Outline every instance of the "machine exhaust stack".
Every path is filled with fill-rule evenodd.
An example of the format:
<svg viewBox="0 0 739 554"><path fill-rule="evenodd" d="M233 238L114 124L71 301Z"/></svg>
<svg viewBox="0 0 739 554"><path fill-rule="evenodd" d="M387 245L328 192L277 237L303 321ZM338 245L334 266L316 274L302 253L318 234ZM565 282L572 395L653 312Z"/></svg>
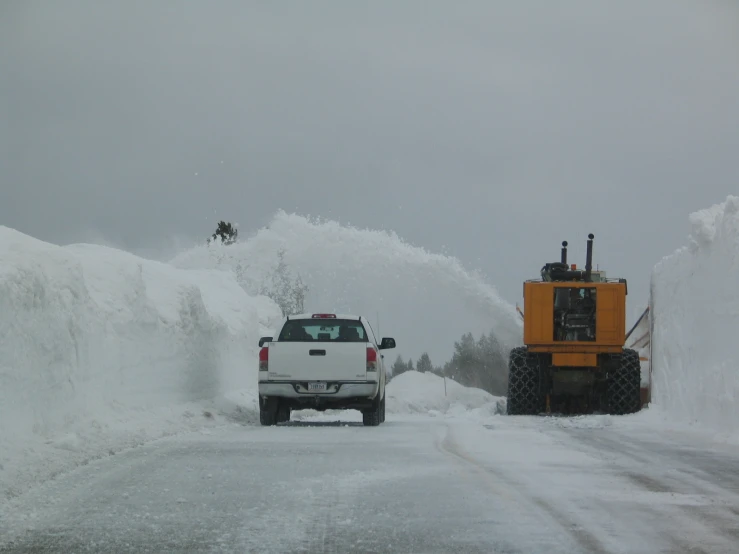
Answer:
<svg viewBox="0 0 739 554"><path fill-rule="evenodd" d="M561 259L561 263L563 264L567 264L567 248L568 244L567 240L562 242Z"/></svg>
<svg viewBox="0 0 739 554"><path fill-rule="evenodd" d="M588 235L587 248L587 254L585 272L584 278L585 282L591 282L592 262L593 246L593 242L594 236L592 233Z"/></svg>

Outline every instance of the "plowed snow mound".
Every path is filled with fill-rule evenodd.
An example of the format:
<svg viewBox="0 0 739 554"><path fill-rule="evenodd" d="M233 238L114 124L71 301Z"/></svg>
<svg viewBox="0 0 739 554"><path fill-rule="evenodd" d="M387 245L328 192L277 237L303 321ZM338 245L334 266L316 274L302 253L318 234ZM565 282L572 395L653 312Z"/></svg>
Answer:
<svg viewBox="0 0 739 554"><path fill-rule="evenodd" d="M501 397L496 397L485 391L477 388L465 387L454 381L446 378L446 392L444 379L432 373L422 373L415 371L410 371L394 377L387 386L386 412L396 414L421 414L470 415L487 416L505 413L505 399Z"/></svg>
<svg viewBox="0 0 739 554"><path fill-rule="evenodd" d="M655 268L652 280L653 344L652 356L653 372L653 402L676 420L696 424L722 432L739 432L739 312L739 295L736 290L739 279L739 197L729 196L725 202L691 214L692 231L689 245L662 260Z"/></svg>

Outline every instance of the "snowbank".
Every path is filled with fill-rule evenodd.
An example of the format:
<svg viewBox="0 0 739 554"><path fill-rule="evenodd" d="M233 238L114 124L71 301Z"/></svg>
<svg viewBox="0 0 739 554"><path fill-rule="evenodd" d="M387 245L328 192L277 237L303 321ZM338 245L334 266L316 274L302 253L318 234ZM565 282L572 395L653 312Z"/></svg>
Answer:
<svg viewBox="0 0 739 554"><path fill-rule="evenodd" d="M431 373L422 373L415 371L408 371L393 378L387 386L386 412L390 414L467 415L471 417L488 416L505 413L505 399L494 396L483 390L464 386L456 382Z"/></svg>
<svg viewBox="0 0 739 554"><path fill-rule="evenodd" d="M278 252L284 251L284 260L309 288L304 311L329 311L364 314L374 327L379 316L379 334L398 338L398 353L416 359L426 350L434 362L441 363L452 355L454 342L466 332L489 334L492 328L503 345L508 348L522 344L522 324L514 306L501 299L497 291L477 275L467 272L456 259L409 245L390 232L358 229L330 221L313 221L303 217L279 212L267 227L233 245L194 248L177 256L171 263L182 268L222 268L234 271L245 290L256 295L268 280L278 261Z"/></svg>
<svg viewBox="0 0 739 554"><path fill-rule="evenodd" d="M691 214L692 231L689 245L666 257L655 267L652 278L652 305L653 333L652 340L653 402L663 411L678 421L692 423L721 432L739 432L739 312L739 296L736 291L739 280L739 197L729 196L725 202Z"/></svg>
<svg viewBox="0 0 739 554"><path fill-rule="evenodd" d="M30 484L87 459L177 431L217 423L222 410L234 410L238 400L224 398L224 393L240 388L255 388L256 338L272 328L280 314L276 305L265 297L250 297L228 273L216 271L185 271L105 247L86 245L60 247L42 242L0 226L0 498L18 494Z"/></svg>
<svg viewBox="0 0 739 554"><path fill-rule="evenodd" d="M433 373L423 373L413 370L401 374L395 377L386 385L386 412L390 420L395 416L428 416L437 417L441 416L469 420L479 423L487 421L492 417L506 413L506 401L504 397L496 397L481 389L464 386L449 379L444 379ZM361 413L355 410L328 410L321 412L310 409L294 411L291 418L296 421L333 421L352 422L361 421Z"/></svg>

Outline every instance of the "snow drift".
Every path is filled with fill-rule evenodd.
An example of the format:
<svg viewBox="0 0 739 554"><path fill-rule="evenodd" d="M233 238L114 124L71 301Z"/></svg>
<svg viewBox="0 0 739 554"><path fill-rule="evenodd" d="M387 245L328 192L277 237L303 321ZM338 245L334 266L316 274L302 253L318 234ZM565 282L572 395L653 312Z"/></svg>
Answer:
<svg viewBox="0 0 739 554"><path fill-rule="evenodd" d="M676 420L693 423L723 432L739 432L739 296L736 291L739 280L739 197L729 196L725 202L691 214L692 231L688 245L665 258L655 267L652 277L652 370L654 403Z"/></svg>
<svg viewBox="0 0 739 554"><path fill-rule="evenodd" d="M450 379L445 379L433 373L423 373L414 370L403 373L395 377L386 386L386 412L390 422L397 416L422 415L436 417L444 416L457 419L461 418L479 423L486 422L490 417L506 414L506 398L492 395L481 389L464 386ZM298 421L361 421L361 413L355 410L328 410L321 412L309 409L292 412L292 419Z"/></svg>
<svg viewBox="0 0 739 554"><path fill-rule="evenodd" d="M454 342L465 333L488 334L492 330L506 349L519 345L522 339L522 325L513 305L501 299L496 290L477 275L466 271L456 259L409 245L393 233L347 227L333 221L314 221L304 217L279 212L267 227L233 245L219 247L205 246L192 249L177 256L171 263L182 268L219 268L232 270L249 294L258 294L277 265L279 251L284 252L284 261L309 287L304 311L331 311L366 315L374 326L379 315L379 334L398 338L398 352L416 359L426 350L437 365L452 357Z"/></svg>
<svg viewBox="0 0 739 554"><path fill-rule="evenodd" d="M466 387L450 379L445 379L432 373L421 373L417 371L408 371L393 378L387 386L386 410L388 414L420 414L443 415L458 415L462 414L491 416L506 413L505 398L497 397L481 389Z"/></svg>
<svg viewBox="0 0 739 554"><path fill-rule="evenodd" d="M185 271L105 247L86 245L60 247L42 242L0 226L0 497L17 494L31 483L93 456L180 430L207 424L204 405L239 387L254 387L255 375L256 338L270 328L281 315L276 305L265 297L250 297L228 273L216 271Z"/></svg>

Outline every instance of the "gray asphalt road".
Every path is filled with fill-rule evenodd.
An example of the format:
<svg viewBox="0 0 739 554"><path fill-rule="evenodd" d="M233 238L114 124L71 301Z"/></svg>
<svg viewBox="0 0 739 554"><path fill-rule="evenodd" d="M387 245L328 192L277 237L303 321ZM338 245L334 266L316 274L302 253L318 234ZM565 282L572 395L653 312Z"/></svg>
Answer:
<svg viewBox="0 0 739 554"><path fill-rule="evenodd" d="M581 419L579 426L566 425L570 420L498 417L485 425L472 421L392 416L379 428L365 428L353 422L296 422L275 428L229 427L213 433L177 436L89 464L39 487L9 504L1 520L0 552L237 552L292 553L343 552L461 553L738 552L739 533L739 449L615 426L599 427L596 419Z"/></svg>

